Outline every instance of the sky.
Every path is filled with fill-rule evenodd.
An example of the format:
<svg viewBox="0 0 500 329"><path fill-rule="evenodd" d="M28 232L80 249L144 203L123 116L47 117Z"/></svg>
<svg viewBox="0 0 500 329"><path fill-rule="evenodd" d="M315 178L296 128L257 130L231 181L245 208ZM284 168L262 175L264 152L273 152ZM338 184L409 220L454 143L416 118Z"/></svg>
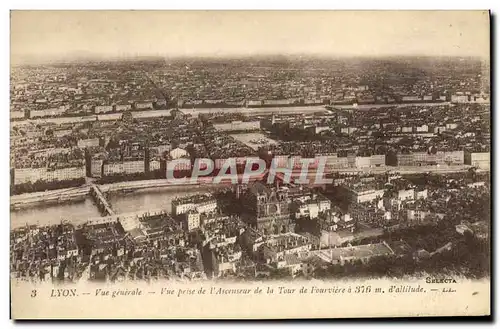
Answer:
<svg viewBox="0 0 500 329"><path fill-rule="evenodd" d="M468 56L489 57L489 14L485 11L11 11L11 58L13 62L31 59L54 59L91 56L104 57L159 56L171 57L194 56L242 56L280 54L298 54L341 57L346 56L396 56L400 55L453 56Z"/></svg>

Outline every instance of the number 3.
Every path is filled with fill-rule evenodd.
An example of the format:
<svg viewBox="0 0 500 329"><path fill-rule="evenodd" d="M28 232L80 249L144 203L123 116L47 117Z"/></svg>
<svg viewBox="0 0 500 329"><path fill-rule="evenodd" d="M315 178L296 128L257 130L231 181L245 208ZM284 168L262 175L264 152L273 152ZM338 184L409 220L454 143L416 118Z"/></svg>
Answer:
<svg viewBox="0 0 500 329"><path fill-rule="evenodd" d="M31 297L33 297L31 298L36 297L37 293L37 290L32 290L31 293Z"/></svg>

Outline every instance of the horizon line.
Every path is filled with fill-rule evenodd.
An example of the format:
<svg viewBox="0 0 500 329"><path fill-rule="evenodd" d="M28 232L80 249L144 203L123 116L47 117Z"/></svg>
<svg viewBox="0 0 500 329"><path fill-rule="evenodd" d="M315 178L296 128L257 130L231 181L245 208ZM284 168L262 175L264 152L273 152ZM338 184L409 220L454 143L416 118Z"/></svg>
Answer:
<svg viewBox="0 0 500 329"><path fill-rule="evenodd" d="M302 59L322 59L335 60L358 59L402 59L406 58L423 59L465 59L485 61L490 60L490 56L487 57L478 55L455 55L407 54L367 55L359 54L325 54L303 53L291 53L287 54L279 53L241 54L201 54L197 55L193 54L182 55L140 54L113 55L97 54L87 54L80 55L42 56L40 58L30 55L22 55L10 56L10 62L11 66L33 65L54 64L66 64L82 62L98 62L131 61L144 59L157 60L179 60L188 59L227 60L257 58L270 58L299 60ZM18 60L15 58L23 58Z"/></svg>

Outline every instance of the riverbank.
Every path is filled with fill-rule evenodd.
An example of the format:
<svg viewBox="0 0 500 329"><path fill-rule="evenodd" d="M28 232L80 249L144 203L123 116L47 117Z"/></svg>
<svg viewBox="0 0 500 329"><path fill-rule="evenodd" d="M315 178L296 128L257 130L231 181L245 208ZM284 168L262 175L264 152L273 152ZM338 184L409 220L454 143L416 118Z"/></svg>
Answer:
<svg viewBox="0 0 500 329"><path fill-rule="evenodd" d="M330 106L334 109L364 109L393 107L416 106L446 106L453 103L444 102L417 102L387 103L359 104L355 106L350 104L314 105L283 106L279 107L221 107L179 108L183 113L192 115L196 117L201 114L220 113L242 113L251 116L277 114L288 114L311 113L321 111L327 111L326 106ZM16 126L20 126L30 124L44 124L49 123L58 124L77 123L99 121L109 121L121 119L122 113L118 112L114 113L83 116L70 116L43 118L38 118L10 121L11 128ZM132 111L133 118L158 118L170 116L171 109L166 110Z"/></svg>
<svg viewBox="0 0 500 329"><path fill-rule="evenodd" d="M126 192L130 192L135 191L139 189L156 188L168 188L173 190L178 189L195 188L201 185L198 183L174 184L170 181L166 179L154 179L150 180L129 181L104 184L99 184L100 190L106 193L111 192L119 192L117 191Z"/></svg>
<svg viewBox="0 0 500 329"><path fill-rule="evenodd" d="M161 192L165 191L172 192L207 191L213 189L219 189L228 185L226 184L201 184L197 183L179 184L174 184L165 179L150 180L131 181L98 185L103 193L124 194L138 191L151 192ZM87 184L79 187L55 190L14 195L10 197L10 209L13 210L40 205L59 204L67 202L78 201L86 198L90 192L90 188Z"/></svg>
<svg viewBox="0 0 500 329"><path fill-rule="evenodd" d="M75 201L82 200L86 198L88 194L90 189L86 184L82 186L48 191L29 193L14 195L10 197L10 209L12 210L39 205L57 204L71 201Z"/></svg>
<svg viewBox="0 0 500 329"><path fill-rule="evenodd" d="M230 188L231 186L230 182L216 184L212 184L208 178L199 182L192 183L188 181L184 184L174 184L170 181L165 179L144 180L136 181L129 181L98 185L103 193L124 194L142 190L148 192L159 192L166 191L171 192L210 191L211 189ZM10 197L11 209L17 209L34 206L40 204L61 203L78 200L85 198L89 193L90 189L88 185L84 185L79 187L14 195ZM403 174L415 174L424 173L445 174L459 172L465 172L472 167L468 165L457 165L453 166L441 165L442 166L400 167L392 167L386 166L373 168L332 170L332 172L344 174L370 174L379 175L389 172ZM477 169L478 172L487 172L490 170L482 169ZM313 173L312 180L317 173Z"/></svg>
<svg viewBox="0 0 500 329"><path fill-rule="evenodd" d="M54 225L64 220L76 225L82 224L91 219L103 218L87 190L82 189L78 191L61 191L57 194L51 193L44 202L43 194L39 193L35 196L23 195L22 207L11 207L10 216L11 229L26 225ZM199 185L181 186L177 185L171 186L159 186L139 187L135 184L127 190L122 188L129 184L121 184L117 186L107 186L106 198L114 211L121 215L135 213L145 213L150 212L154 209L160 209L167 212L171 212L171 204L174 199L185 196L216 191L228 187L223 185ZM148 186L155 182L148 182ZM17 203L21 202L17 196Z"/></svg>
<svg viewBox="0 0 500 329"><path fill-rule="evenodd" d="M185 114L189 114L195 117L201 114L228 113L240 113L249 116L253 116L277 114L295 114L321 112L325 112L329 111L327 106L333 110L340 109L369 110L375 108L388 108L395 107L418 106L426 106L430 107L437 106L447 106L452 103L445 102L413 103L397 103L383 104L377 103L373 104L347 105L331 105L293 106L271 107L244 107L230 108L232 107L224 108L184 108L178 109Z"/></svg>

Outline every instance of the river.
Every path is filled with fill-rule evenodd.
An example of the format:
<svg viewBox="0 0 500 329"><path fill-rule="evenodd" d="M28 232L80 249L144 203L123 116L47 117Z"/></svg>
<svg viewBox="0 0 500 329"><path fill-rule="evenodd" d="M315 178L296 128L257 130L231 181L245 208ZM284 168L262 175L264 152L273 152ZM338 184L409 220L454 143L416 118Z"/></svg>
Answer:
<svg viewBox="0 0 500 329"><path fill-rule="evenodd" d="M59 223L63 220L67 220L76 225L81 224L90 218L99 217L100 213L89 197L84 200L60 204L38 205L33 207L11 210L11 229L13 229L28 224L47 225L51 225ZM174 188L170 187L148 188L126 193L118 192L111 192L107 196L111 206L117 213L123 213L134 212L152 209L164 209L169 212L171 211L171 203L174 198L208 192L215 187L180 187Z"/></svg>
<svg viewBox="0 0 500 329"><path fill-rule="evenodd" d="M246 108L242 107L230 108L180 108L182 112L196 117L201 114L220 113L220 112L229 113L242 113L251 116L278 114L297 114L319 112L326 111L325 105L316 105L312 106L297 106L275 107ZM89 116L69 117L62 117L35 119L29 119L10 122L11 129L16 126L21 126L31 124L42 124L53 123L57 124L72 123L78 123L98 120L94 114ZM368 110L374 108L395 107L418 106L428 106L426 107L437 106L450 105L450 102L438 102L436 103L403 103L381 104L361 104L357 106L349 105L330 105L334 108L341 109L349 109ZM165 117L169 110L162 111L146 111L132 112L133 116L146 116L156 115L156 117ZM120 113L113 113L111 114L99 115L99 121L112 120L116 120Z"/></svg>
<svg viewBox="0 0 500 329"><path fill-rule="evenodd" d="M118 213L128 213L132 212L145 211L149 209L164 209L168 212L171 212L171 203L174 198L182 196L187 196L205 192L208 190L192 189L188 189L180 191L173 190L169 188L149 188L127 193L113 192L108 194L108 199L112 208Z"/></svg>
<svg viewBox="0 0 500 329"><path fill-rule="evenodd" d="M10 211L11 219L11 229L13 229L27 224L30 225L36 224L41 225L51 225L59 223L63 220L68 220L74 224L80 224L85 222L88 218L101 216L100 215L99 211L90 198L79 201L60 204L39 205L32 207L19 209Z"/></svg>
<svg viewBox="0 0 500 329"><path fill-rule="evenodd" d="M266 107L254 108L245 108L241 107L235 108L192 108L194 109L184 108L179 109L184 113L195 117L201 114L226 113L241 113L250 116L254 116L276 114L302 114L326 111L326 105L315 105L313 106ZM353 105L331 105L332 108L337 109L347 109L366 110L382 108L420 106L424 107L443 106L447 106L451 104L448 102L430 102L426 103L403 103L381 104L360 104L355 106Z"/></svg>

